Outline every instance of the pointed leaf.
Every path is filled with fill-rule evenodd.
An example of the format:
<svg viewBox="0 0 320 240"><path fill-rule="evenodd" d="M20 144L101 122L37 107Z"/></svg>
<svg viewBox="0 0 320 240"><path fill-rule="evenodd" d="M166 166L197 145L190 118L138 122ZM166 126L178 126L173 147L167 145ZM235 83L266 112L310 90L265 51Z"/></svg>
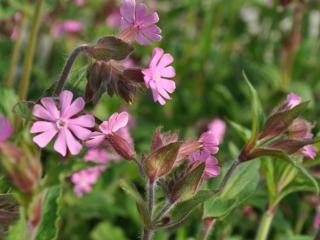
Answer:
<svg viewBox="0 0 320 240"><path fill-rule="evenodd" d="M125 191L130 197L132 197L136 203L138 211L142 218L145 226L151 226L151 220L147 209L146 204L144 200L136 189L135 186L132 185L123 179L121 179L120 182L120 186L124 192Z"/></svg>

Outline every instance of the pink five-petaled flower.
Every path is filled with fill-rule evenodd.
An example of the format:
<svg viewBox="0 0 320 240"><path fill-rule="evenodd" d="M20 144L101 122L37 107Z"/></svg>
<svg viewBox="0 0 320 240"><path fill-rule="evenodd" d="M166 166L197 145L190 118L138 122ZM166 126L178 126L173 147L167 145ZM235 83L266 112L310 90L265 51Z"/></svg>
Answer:
<svg viewBox="0 0 320 240"><path fill-rule="evenodd" d="M82 197L84 193L87 193L92 191L92 186L97 182L98 178L103 171L105 170L105 166L98 166L94 167L88 168L72 174L71 179L71 181L74 185L74 191L78 197Z"/></svg>
<svg viewBox="0 0 320 240"><path fill-rule="evenodd" d="M14 130L14 128L13 126L4 116L0 115L0 143L3 142L5 142L12 134Z"/></svg>
<svg viewBox="0 0 320 240"><path fill-rule="evenodd" d="M129 116L127 112L122 112L120 113L115 113L111 115L109 119L103 122L99 127L99 128L101 132L93 132L90 136L88 141L87 142L87 146L90 147L97 147L103 143L107 136L117 132L119 130L127 125L129 118Z"/></svg>
<svg viewBox="0 0 320 240"><path fill-rule="evenodd" d="M107 151L105 149L101 148L90 148L85 155L84 158L85 161L90 161L103 164L108 162L109 161L110 161L109 155Z"/></svg>
<svg viewBox="0 0 320 240"><path fill-rule="evenodd" d="M45 97L41 99L41 104L35 104L33 111L33 115L40 120L37 120L32 126L30 132L39 134L32 139L38 146L42 148L46 147L51 140L58 134L57 138L53 148L63 156L67 155L67 148L73 156L81 152L82 146L79 140L86 140L92 132L87 128L92 128L95 124L95 120L92 115L88 114L77 116L83 109L85 105L83 98L79 97L72 102L73 96L72 92L65 90L59 95L59 110L53 98Z"/></svg>
<svg viewBox="0 0 320 240"><path fill-rule="evenodd" d="M202 143L202 147L203 151L208 153L211 154L216 154L219 150L219 146L218 148L219 143L218 139L216 135L213 131L208 131L203 133L202 133L200 137L199 142Z"/></svg>
<svg viewBox="0 0 320 240"><path fill-rule="evenodd" d="M174 68L171 66L169 66L174 60L171 54L167 53L164 53L164 50L160 48L155 48L153 51L152 58L148 68L143 70L142 72L144 75L144 79L146 86L152 90L153 98L155 102L159 102L162 106L166 103L166 99L170 99L169 93L174 93L176 86L174 81L168 79L175 77L176 73Z"/></svg>
<svg viewBox="0 0 320 240"><path fill-rule="evenodd" d="M204 162L205 164L204 176L207 180L208 179L219 175L221 170L219 166L218 167L218 163L217 159L212 156L207 152L201 151L197 151L189 156L189 160L191 164L199 162Z"/></svg>
<svg viewBox="0 0 320 240"><path fill-rule="evenodd" d="M159 20L158 14L155 12L148 14L145 4L141 3L136 4L135 0L123 0L123 1L120 7L122 34L121 32L120 37L124 40L130 40L135 39L139 44L143 45L147 45L154 41L161 41L161 29L155 25Z"/></svg>

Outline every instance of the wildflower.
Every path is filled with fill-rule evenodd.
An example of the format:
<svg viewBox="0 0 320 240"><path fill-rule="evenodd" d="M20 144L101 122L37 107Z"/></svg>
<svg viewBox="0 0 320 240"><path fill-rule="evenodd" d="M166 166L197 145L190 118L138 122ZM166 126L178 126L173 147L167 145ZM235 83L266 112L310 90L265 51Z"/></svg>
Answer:
<svg viewBox="0 0 320 240"><path fill-rule="evenodd" d="M84 194L92 191L92 186L97 182L99 175L100 177L101 172L105 170L105 166L98 166L96 167L88 168L72 174L71 179L71 181L74 185L74 191L78 197L82 197Z"/></svg>
<svg viewBox="0 0 320 240"><path fill-rule="evenodd" d="M90 161L98 163L107 163L109 160L108 152L105 149L101 148L90 148L84 157L85 162L86 161Z"/></svg>
<svg viewBox="0 0 320 240"><path fill-rule="evenodd" d="M218 118L215 118L210 122L208 126L209 130L214 132L218 140L218 141L220 145L223 141L224 136L226 128L226 123L222 120Z"/></svg>
<svg viewBox="0 0 320 240"><path fill-rule="evenodd" d="M59 22L55 23L52 28L51 31L54 37L56 37L56 38L60 37L65 33L69 33L73 34L81 32L83 30L83 26L81 22L76 20L65 20L67 21Z"/></svg>
<svg viewBox="0 0 320 240"><path fill-rule="evenodd" d="M320 212L317 212L313 222L313 225L314 229L318 230L319 228L320 230Z"/></svg>
<svg viewBox="0 0 320 240"><path fill-rule="evenodd" d="M218 167L218 163L217 159L212 156L207 152L202 151L198 151L190 155L189 160L189 161L191 164L195 163L204 162L205 164L204 177L207 179L218 176L219 175L221 170L219 166Z"/></svg>
<svg viewBox="0 0 320 240"><path fill-rule="evenodd" d="M216 135L213 131L206 131L208 132L204 132L200 137L199 142L202 143L203 147L203 151L204 151L210 154L216 154L219 150L219 146L218 148L219 143L218 139Z"/></svg>
<svg viewBox="0 0 320 240"><path fill-rule="evenodd" d="M75 4L78 6L83 6L85 4L86 0L74 0Z"/></svg>
<svg viewBox="0 0 320 240"><path fill-rule="evenodd" d="M299 153L303 156L310 159L314 159L316 157L317 153L317 148L315 146L311 145L307 145L305 146L299 150Z"/></svg>
<svg viewBox="0 0 320 240"><path fill-rule="evenodd" d="M58 134L57 138L53 148L63 156L66 156L67 148L73 156L81 152L82 146L78 140L86 140L92 132L88 128L94 127L95 121L93 116L89 114L85 114L80 116L77 115L83 110L85 103L83 98L79 97L72 102L73 95L72 92L66 90L61 93L59 98L60 108L58 109L53 98L45 97L41 99L41 104L36 104L33 110L33 115L39 119L32 126L30 132L39 134L32 139L38 146L42 148L46 147L51 140Z"/></svg>
<svg viewBox="0 0 320 240"><path fill-rule="evenodd" d="M13 126L4 116L0 115L0 143L3 142L5 142L12 134L14 130L14 128Z"/></svg>
<svg viewBox="0 0 320 240"><path fill-rule="evenodd" d="M300 104L302 101L301 97L300 97L297 95L293 93L289 93L287 96L286 102L289 109L291 109Z"/></svg>
<svg viewBox="0 0 320 240"><path fill-rule="evenodd" d="M119 134L120 129L125 128L129 120L129 116L127 112L122 112L120 113L116 113L112 114L110 118L102 123L99 127L100 132L93 132L90 136L87 142L88 147L98 147L106 141L111 144L115 151L120 155L126 159L134 159L135 153L131 146L131 144Z"/></svg>
<svg viewBox="0 0 320 240"><path fill-rule="evenodd" d="M148 14L146 10L146 5L142 3L136 4L135 0L124 0L120 6L121 22L122 33L120 35L121 39L131 41L129 40L135 39L139 44L143 45L147 45L154 41L161 41L161 29L155 25L159 20L158 14L155 12Z"/></svg>
<svg viewBox="0 0 320 240"><path fill-rule="evenodd" d="M175 77L176 73L174 68L171 66L169 66L174 60L171 54L165 53L163 49L159 48L154 48L152 58L148 68L143 70L142 72L144 75L144 79L146 86L152 90L153 98L155 102L159 102L162 106L166 103L166 99L170 99L169 93L174 93L176 86L174 81L168 79Z"/></svg>

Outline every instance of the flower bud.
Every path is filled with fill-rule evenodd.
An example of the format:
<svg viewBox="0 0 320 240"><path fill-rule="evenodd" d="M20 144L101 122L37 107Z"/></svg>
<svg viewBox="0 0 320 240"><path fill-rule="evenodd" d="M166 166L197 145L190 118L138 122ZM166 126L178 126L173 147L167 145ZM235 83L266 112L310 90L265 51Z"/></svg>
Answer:
<svg viewBox="0 0 320 240"><path fill-rule="evenodd" d="M151 152L153 152L162 147L171 143L177 142L178 140L178 135L180 135L176 132L169 132L161 133L161 128L163 127L158 127L153 134L151 146Z"/></svg>
<svg viewBox="0 0 320 240"><path fill-rule="evenodd" d="M39 160L39 156L33 152L31 148L27 146L22 146L22 150L15 145L10 143L0 143L0 156L3 165L12 180L18 189L23 192L30 194L35 192L38 186L42 171L41 164Z"/></svg>
<svg viewBox="0 0 320 240"><path fill-rule="evenodd" d="M162 147L155 151L150 154L143 162L144 167L150 181L153 182L157 180L159 178L167 174L171 171L178 156L179 149L181 144L180 142L175 142Z"/></svg>
<svg viewBox="0 0 320 240"><path fill-rule="evenodd" d="M107 135L107 139L110 144L118 154L127 160L131 160L135 159L135 152L132 146L123 138L117 134L116 133L112 133L112 134Z"/></svg>
<svg viewBox="0 0 320 240"><path fill-rule="evenodd" d="M310 139L314 136L313 135L311 132L311 131L314 126L310 123L300 118L296 118L289 127L288 129L288 133L289 137L296 138L303 138Z"/></svg>

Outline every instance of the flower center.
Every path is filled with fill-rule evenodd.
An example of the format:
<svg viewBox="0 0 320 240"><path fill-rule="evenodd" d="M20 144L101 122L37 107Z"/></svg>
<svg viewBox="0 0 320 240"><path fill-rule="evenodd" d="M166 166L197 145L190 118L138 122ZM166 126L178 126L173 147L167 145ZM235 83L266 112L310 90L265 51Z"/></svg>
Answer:
<svg viewBox="0 0 320 240"><path fill-rule="evenodd" d="M57 129L58 128L59 129L63 129L65 127L66 123L66 122L60 119L56 122Z"/></svg>

